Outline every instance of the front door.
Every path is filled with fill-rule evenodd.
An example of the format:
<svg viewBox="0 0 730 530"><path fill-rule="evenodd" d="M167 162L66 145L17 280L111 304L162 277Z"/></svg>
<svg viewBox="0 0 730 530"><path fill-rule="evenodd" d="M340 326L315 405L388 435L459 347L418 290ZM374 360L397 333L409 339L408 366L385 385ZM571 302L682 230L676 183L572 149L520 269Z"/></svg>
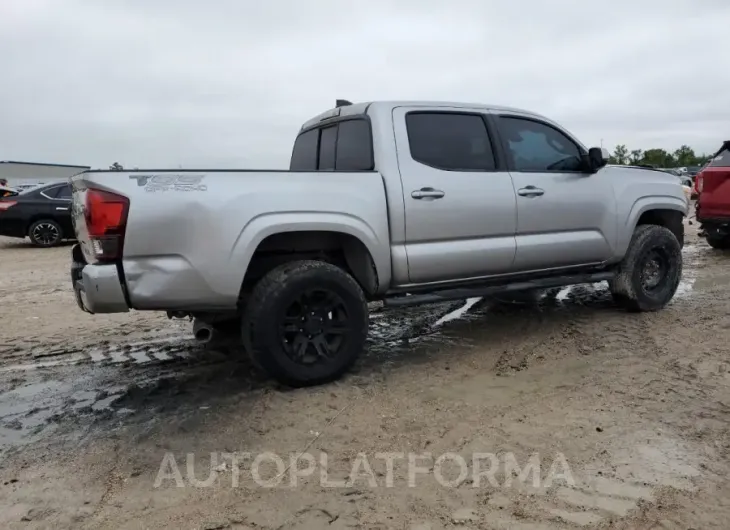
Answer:
<svg viewBox="0 0 730 530"><path fill-rule="evenodd" d="M616 200L611 182L599 173L584 172L581 158L582 150L572 139L553 125L533 118L516 115L501 115L496 120L508 161L517 197L517 220L515 269L521 271L533 271L600 263L611 258L617 232L616 217Z"/></svg>
<svg viewBox="0 0 730 530"><path fill-rule="evenodd" d="M490 136L485 114L478 109L398 107L393 112L397 153L405 206L405 233L409 278L412 283L422 283L481 277L508 272L512 266L515 254L516 209L514 188L509 173L495 162L493 140Z"/></svg>

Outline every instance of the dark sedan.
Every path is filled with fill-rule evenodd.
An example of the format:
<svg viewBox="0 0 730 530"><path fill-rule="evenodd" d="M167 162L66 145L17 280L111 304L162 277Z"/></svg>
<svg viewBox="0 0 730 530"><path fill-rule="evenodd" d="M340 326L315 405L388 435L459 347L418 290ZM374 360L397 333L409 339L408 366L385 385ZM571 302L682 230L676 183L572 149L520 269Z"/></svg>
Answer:
<svg viewBox="0 0 730 530"><path fill-rule="evenodd" d="M75 238L71 214L71 186L67 183L53 183L23 191L16 195L0 198L0 236L23 238L28 237L34 245L42 247L51 247L59 244L62 240Z"/></svg>

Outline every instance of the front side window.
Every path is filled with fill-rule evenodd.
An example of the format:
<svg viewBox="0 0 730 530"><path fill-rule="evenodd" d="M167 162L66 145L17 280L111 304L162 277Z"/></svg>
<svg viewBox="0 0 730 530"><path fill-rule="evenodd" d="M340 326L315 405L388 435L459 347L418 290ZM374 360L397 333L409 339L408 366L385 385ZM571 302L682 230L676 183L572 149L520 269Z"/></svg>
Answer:
<svg viewBox="0 0 730 530"><path fill-rule="evenodd" d="M499 128L505 142L508 156L512 159L514 171L562 172L567 171L581 171L583 166L581 152L578 146L564 134L551 126L531 120L511 117L500 117L499 122Z"/></svg>
<svg viewBox="0 0 730 530"><path fill-rule="evenodd" d="M494 170L496 166L491 143L484 119L479 115L473 114L438 112L411 112L406 115L406 126L410 147L411 157L418 162L439 169L453 171L485 171Z"/></svg>

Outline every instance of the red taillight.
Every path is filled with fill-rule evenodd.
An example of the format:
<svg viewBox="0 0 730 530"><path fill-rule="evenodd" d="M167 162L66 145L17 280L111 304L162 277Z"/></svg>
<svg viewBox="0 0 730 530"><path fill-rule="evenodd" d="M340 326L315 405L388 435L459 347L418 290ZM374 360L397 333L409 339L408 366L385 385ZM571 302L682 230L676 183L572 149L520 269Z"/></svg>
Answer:
<svg viewBox="0 0 730 530"><path fill-rule="evenodd" d="M697 175L696 178L696 189L697 193L702 193L703 187L703 179L702 175Z"/></svg>
<svg viewBox="0 0 730 530"><path fill-rule="evenodd" d="M86 227L94 256L98 261L107 261L121 258L123 247L123 241L129 207L129 198L111 192L94 189L88 189L86 196L85 213Z"/></svg>
<svg viewBox="0 0 730 530"><path fill-rule="evenodd" d="M0 211L4 211L18 203L15 201L0 201Z"/></svg>

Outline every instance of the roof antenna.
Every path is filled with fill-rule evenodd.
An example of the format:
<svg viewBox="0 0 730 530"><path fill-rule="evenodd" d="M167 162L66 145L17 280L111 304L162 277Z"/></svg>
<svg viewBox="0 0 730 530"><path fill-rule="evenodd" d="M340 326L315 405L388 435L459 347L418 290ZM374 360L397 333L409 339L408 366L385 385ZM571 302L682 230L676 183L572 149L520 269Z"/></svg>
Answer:
<svg viewBox="0 0 730 530"><path fill-rule="evenodd" d="M338 108L340 107L352 105L352 102L342 99L337 99L336 102L336 107Z"/></svg>

